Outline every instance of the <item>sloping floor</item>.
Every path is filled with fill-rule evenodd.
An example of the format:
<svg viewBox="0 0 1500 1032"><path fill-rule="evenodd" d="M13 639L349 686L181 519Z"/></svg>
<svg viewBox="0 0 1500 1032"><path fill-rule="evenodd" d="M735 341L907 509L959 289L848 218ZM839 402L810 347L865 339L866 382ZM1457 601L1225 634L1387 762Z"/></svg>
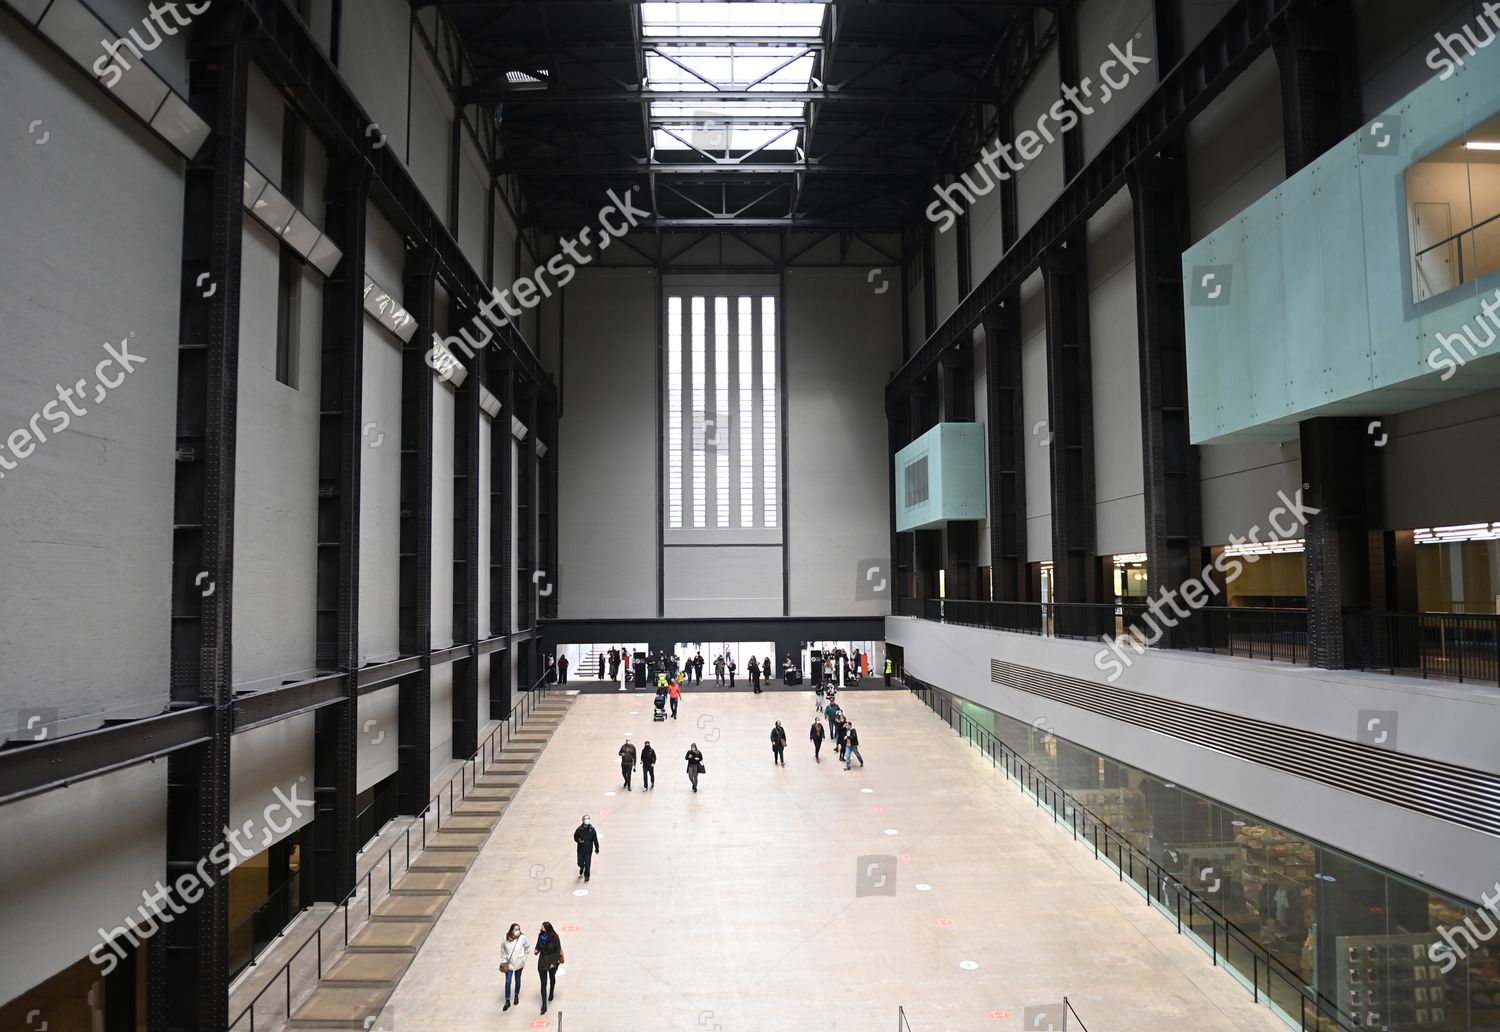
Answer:
<svg viewBox="0 0 1500 1032"><path fill-rule="evenodd" d="M470 1032L512 1027L597 1032L671 1029L734 1032L805 1032L817 1028L865 1032L892 1027L903 1004L913 1031L1022 1029L1027 1007L1055 1004L1066 994L1091 1032L1285 1032L1282 1024L1080 845L914 698L895 692L843 693L841 700L859 727L867 768L846 772L826 745L819 765L806 738L814 709L811 694L715 694L684 705L678 722L652 723L649 698L630 693L578 697L564 733L555 737L423 944L374 1028L411 1032ZM497 948L510 922L519 921L532 942L542 919L559 929L567 956L551 1011L542 1018L534 963L526 969L521 1006L503 1014ZM623 792L616 752L627 734L660 752L658 788ZM594 818L602 845L588 886L578 880L571 834L584 813ZM785 768L773 767L768 733L777 718L787 727L791 746ZM681 757L695 739L709 769L692 794Z"/></svg>
<svg viewBox="0 0 1500 1032"><path fill-rule="evenodd" d="M560 693L545 699L507 741L493 762L485 768L438 830L428 835L425 848L411 858L410 866L397 875L388 895L375 906L370 919L351 937L341 956L326 968L308 996L294 1007L287 1029L374 1029L374 1021L464 879L467 872L563 720L576 696Z"/></svg>

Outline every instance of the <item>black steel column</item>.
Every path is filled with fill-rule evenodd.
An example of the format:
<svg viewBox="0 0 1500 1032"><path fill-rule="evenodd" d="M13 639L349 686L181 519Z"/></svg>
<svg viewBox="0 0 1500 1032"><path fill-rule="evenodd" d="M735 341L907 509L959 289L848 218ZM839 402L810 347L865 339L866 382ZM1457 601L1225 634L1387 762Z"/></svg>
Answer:
<svg viewBox="0 0 1500 1032"><path fill-rule="evenodd" d="M454 643L474 645L478 641L479 541L479 434L481 427L480 387L483 381L482 366L490 357L482 350L466 360L468 374L456 392L454 438L452 611ZM452 727L452 757L463 760L478 749L478 655L469 655L453 660ZM450 306L450 325L462 327L471 324L481 313L455 299Z"/></svg>
<svg viewBox="0 0 1500 1032"><path fill-rule="evenodd" d="M317 655L319 668L353 673L358 669L360 490L364 440L362 434L362 380L363 376L365 212L371 181L371 166L357 153L330 154L326 191L325 230L344 256L324 287L320 419L317 602ZM346 700L316 711L311 895L313 900L335 902L343 899L355 884L357 713L353 684Z"/></svg>
<svg viewBox="0 0 1500 1032"><path fill-rule="evenodd" d="M1077 16L1075 4L1064 4L1057 12L1058 77L1061 84L1079 84ZM1061 141L1063 150L1064 182L1070 182L1084 167L1082 133L1074 131L1063 135ZM1164 71L1168 66L1158 66Z"/></svg>
<svg viewBox="0 0 1500 1032"><path fill-rule="evenodd" d="M963 299L972 289L972 250L970 210L966 207L961 210L951 231L955 233L956 267L958 298Z"/></svg>
<svg viewBox="0 0 1500 1032"><path fill-rule="evenodd" d="M1084 240L1077 236L1065 247L1046 252L1042 264L1047 313L1047 357L1051 479L1053 591L1054 601L1066 603L1090 603L1098 601L1100 593L1095 534L1095 491L1088 291ZM1068 634L1091 634L1091 624L1071 624L1077 611L1061 610L1058 614L1059 631Z"/></svg>
<svg viewBox="0 0 1500 1032"><path fill-rule="evenodd" d="M1383 608L1385 593L1381 497L1383 473L1378 452L1367 430L1368 421L1362 417L1309 419L1300 424L1304 504L1320 511L1308 519L1305 530L1309 651L1312 665L1334 670L1350 665L1345 636L1345 612Z"/></svg>
<svg viewBox="0 0 1500 1032"><path fill-rule="evenodd" d="M214 128L207 142L186 169L178 374L173 543L170 695L173 703L214 705L212 740L203 745L171 754L167 762L166 884L188 874L222 842L228 822L232 683L233 532L241 248L243 244L243 179L250 44L239 9L212 13L194 26L189 59L189 99L194 110ZM162 927L148 949L148 1027L154 1032L228 1027L228 878L216 869L197 900Z"/></svg>
<svg viewBox="0 0 1500 1032"><path fill-rule="evenodd" d="M512 557L510 548L512 517L511 467L512 463L510 419L513 412L512 367L508 359L497 355L497 360L485 363L484 371L488 388L501 402L500 413L491 422L490 553L490 582L491 626L495 633L509 638L512 629L510 579ZM511 653L507 649L491 653L490 708L492 719L504 719L511 707Z"/></svg>
<svg viewBox="0 0 1500 1032"><path fill-rule="evenodd" d="M1181 255L1189 243L1186 168L1180 156L1140 158L1130 171L1129 184L1133 200L1142 427L1143 498L1149 596L1176 590L1202 572L1201 507L1198 451L1190 441ZM1170 647L1190 643L1192 631L1184 627L1166 628L1161 644Z"/></svg>
<svg viewBox="0 0 1500 1032"><path fill-rule="evenodd" d="M1355 24L1348 0L1311 0L1292 9L1287 16L1271 25L1271 41L1280 74L1287 177L1292 176L1362 124L1356 54L1350 26Z"/></svg>
<svg viewBox="0 0 1500 1032"><path fill-rule="evenodd" d="M435 336L436 252L429 249L407 252L403 288L403 305L415 320L418 329L402 348L401 500L400 531L400 654L423 657L421 669L400 681L397 809L402 814L417 814L426 806L431 779L430 726L433 529L433 465L434 373L425 359Z"/></svg>
<svg viewBox="0 0 1500 1032"><path fill-rule="evenodd" d="M519 442L516 511L516 518L519 522L516 563L518 577L517 590L520 594L520 614L522 630L536 626L538 586L534 579L536 568L536 465L535 438L537 403L536 385L524 381L517 384L516 410L518 417L527 429L527 436Z"/></svg>
<svg viewBox="0 0 1500 1032"><path fill-rule="evenodd" d="M992 598L997 601L1030 601L1030 579L1028 575L1025 506L1025 450L1026 434L1022 395L1022 345L1019 294L1013 293L997 306L986 311L984 327L987 352L986 391L990 505L991 567Z"/></svg>

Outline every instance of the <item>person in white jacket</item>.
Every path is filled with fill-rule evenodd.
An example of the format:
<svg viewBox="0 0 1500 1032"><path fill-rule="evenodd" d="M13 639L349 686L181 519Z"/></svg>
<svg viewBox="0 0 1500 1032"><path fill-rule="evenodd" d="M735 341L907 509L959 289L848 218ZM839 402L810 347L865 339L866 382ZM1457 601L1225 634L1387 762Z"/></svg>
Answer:
<svg viewBox="0 0 1500 1032"><path fill-rule="evenodd" d="M529 943L522 933L520 924L512 924L502 947L500 970L505 973L505 1001L503 1010L509 1010L513 1003L518 1005L522 982L522 975L529 949Z"/></svg>

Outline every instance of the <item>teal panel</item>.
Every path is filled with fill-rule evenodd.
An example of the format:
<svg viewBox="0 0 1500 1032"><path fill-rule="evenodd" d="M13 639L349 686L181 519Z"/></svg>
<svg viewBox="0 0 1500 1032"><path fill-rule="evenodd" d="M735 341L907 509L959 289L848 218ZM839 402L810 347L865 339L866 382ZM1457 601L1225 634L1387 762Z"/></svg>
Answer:
<svg viewBox="0 0 1500 1032"><path fill-rule="evenodd" d="M1447 82L1435 77L1183 254L1190 430L1194 442L1294 439L1300 420L1323 414L1384 415L1500 385L1500 339L1488 343L1500 318L1500 272L1417 304L1412 299L1411 229L1406 194L1406 170L1500 112L1500 45L1480 52ZM1444 344L1463 355L1466 363L1445 381L1434 361ZM1500 247L1500 230L1484 246Z"/></svg>
<svg viewBox="0 0 1500 1032"><path fill-rule="evenodd" d="M944 423L936 426L897 453L894 462L896 493L896 527L899 532L942 527L951 520L983 520L987 510L987 473L985 465L985 441L982 427L976 423Z"/></svg>

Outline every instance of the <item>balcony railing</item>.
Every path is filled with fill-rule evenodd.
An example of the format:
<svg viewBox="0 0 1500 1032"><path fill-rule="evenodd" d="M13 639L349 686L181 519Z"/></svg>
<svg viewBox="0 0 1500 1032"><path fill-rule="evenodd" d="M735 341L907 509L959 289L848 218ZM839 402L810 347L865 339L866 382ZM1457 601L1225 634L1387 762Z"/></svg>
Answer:
<svg viewBox="0 0 1500 1032"><path fill-rule="evenodd" d="M1133 648L1132 640L1164 648L1198 651L1304 665L1311 663L1307 609L1283 607L1200 607L1179 616L1167 606L1159 606L1160 616L1135 601L1087 604L896 598L895 613L951 624L1059 638L1088 639L1113 638L1124 648ZM1500 685L1500 615L1350 611L1344 614L1344 644L1346 665L1351 668Z"/></svg>
<svg viewBox="0 0 1500 1032"><path fill-rule="evenodd" d="M1080 639L1114 638L1128 648L1131 637L1146 644L1305 664L1309 660L1306 609L1257 607L1202 607L1180 617L1164 606L1160 617L1136 601L1092 604L1066 603L1003 602L947 599L897 599L896 615L920 615L934 621L1052 637Z"/></svg>

